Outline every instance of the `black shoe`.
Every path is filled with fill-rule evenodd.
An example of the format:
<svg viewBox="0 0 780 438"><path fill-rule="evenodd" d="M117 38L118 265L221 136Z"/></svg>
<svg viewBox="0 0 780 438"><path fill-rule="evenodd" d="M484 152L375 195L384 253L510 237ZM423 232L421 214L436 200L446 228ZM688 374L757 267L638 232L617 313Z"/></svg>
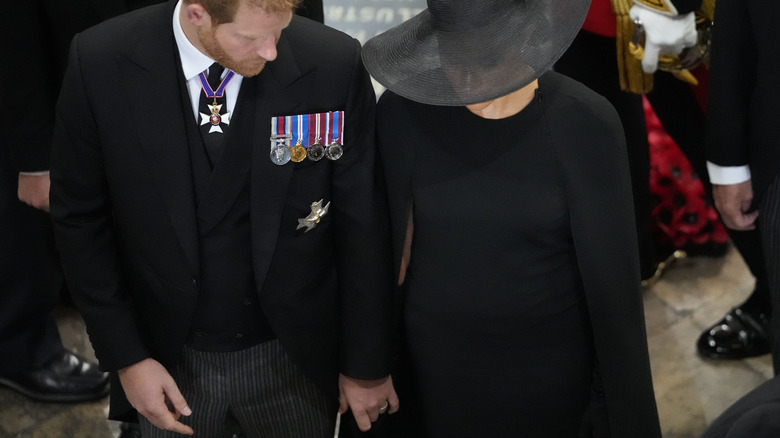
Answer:
<svg viewBox="0 0 780 438"><path fill-rule="evenodd" d="M124 422L120 424L120 429L121 433L118 438L141 438L142 436L140 426L136 423L132 423Z"/></svg>
<svg viewBox="0 0 780 438"><path fill-rule="evenodd" d="M101 372L96 365L79 356L65 350L39 369L34 371L8 376L0 376L0 385L5 385L37 401L54 402L80 402L100 399L109 394L108 373Z"/></svg>
<svg viewBox="0 0 780 438"><path fill-rule="evenodd" d="M702 356L712 359L740 359L762 355L770 353L770 345L768 338L770 319L765 313L750 313L741 308L737 307L728 312L722 320L704 332L697 341L697 350Z"/></svg>

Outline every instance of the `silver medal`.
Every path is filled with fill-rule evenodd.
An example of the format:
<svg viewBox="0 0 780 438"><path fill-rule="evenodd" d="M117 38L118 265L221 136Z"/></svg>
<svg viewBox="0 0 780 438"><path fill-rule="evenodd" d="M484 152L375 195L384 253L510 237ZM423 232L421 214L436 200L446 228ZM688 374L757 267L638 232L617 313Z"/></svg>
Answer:
<svg viewBox="0 0 780 438"><path fill-rule="evenodd" d="M333 160L338 160L343 154L343 150L342 146L334 142L327 146L325 150L325 155L328 159Z"/></svg>
<svg viewBox="0 0 780 438"><path fill-rule="evenodd" d="M325 150L324 146L318 143L316 143L308 147L307 156L311 161L318 161L323 158L325 154Z"/></svg>
<svg viewBox="0 0 780 438"><path fill-rule="evenodd" d="M277 165L283 165L287 163L291 160L291 152L289 147L282 143L283 144L278 144L271 149L270 154L270 158L273 163Z"/></svg>

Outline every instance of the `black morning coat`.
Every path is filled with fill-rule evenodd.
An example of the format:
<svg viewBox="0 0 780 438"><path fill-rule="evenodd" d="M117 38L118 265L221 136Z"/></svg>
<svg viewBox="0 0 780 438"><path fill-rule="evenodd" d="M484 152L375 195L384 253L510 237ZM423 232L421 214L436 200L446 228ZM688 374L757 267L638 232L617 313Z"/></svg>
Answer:
<svg viewBox="0 0 780 438"><path fill-rule="evenodd" d="M778 37L777 24L780 20L780 4L766 0L717 0L716 13L710 61L710 72L707 114L707 160L721 166L733 166L750 165L755 200L759 200L780 170L780 148L777 144L777 120L780 113L780 90L777 86L777 79L780 74L780 48L776 43Z"/></svg>
<svg viewBox="0 0 780 438"><path fill-rule="evenodd" d="M175 362L188 335L198 293L200 267L196 208L185 124L195 121L183 115L181 78L177 77L178 57L171 24L175 1L130 13L89 29L74 39L58 107L51 164L51 210L66 275L103 370L115 371L151 356L168 368ZM277 44L278 56L257 77L244 79L244 83L254 82L257 95L238 98L254 100L253 134L251 152L238 171L249 176L252 264L258 297L272 328L290 356L334 399L338 373L365 379L383 377L389 373L389 336L392 281L390 245L384 188L376 168L374 144L375 95L360 58L359 43L340 32L296 16ZM344 155L337 161L324 160L276 165L269 160L271 117L344 110L345 114ZM296 230L299 220L311 212L310 204L321 199L330 203L329 212L312 231ZM121 419L131 412L120 385L113 383L110 418ZM238 191L225 193L225 204L229 204Z"/></svg>
<svg viewBox="0 0 780 438"><path fill-rule="evenodd" d="M720 166L740 166L749 165L753 192L753 204L758 208L771 184L775 181L780 173L780 148L778 144L778 117L780 113L780 89L777 85L780 72L780 47L776 44L779 34L777 24L780 19L780 4L766 0L718 0L716 4L715 21L711 51L706 150L708 161ZM773 365L776 373L780 370L780 337L775 336L772 346ZM772 323L772 333L778 333L780 322L775 318ZM780 306L774 298L773 312L780 311Z"/></svg>

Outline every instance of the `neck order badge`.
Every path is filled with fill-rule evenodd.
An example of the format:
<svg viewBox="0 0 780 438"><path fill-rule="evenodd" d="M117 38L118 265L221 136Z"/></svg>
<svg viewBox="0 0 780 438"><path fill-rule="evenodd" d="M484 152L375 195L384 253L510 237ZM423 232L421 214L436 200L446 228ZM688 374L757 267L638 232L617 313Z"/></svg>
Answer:
<svg viewBox="0 0 780 438"><path fill-rule="evenodd" d="M209 68L210 73L207 79L205 72L201 72L198 76L206 99L211 99L211 103L205 103L209 110L208 114L200 112L201 119L200 126L210 124L208 132L210 134L215 132L219 133L223 133L223 129L220 124L230 125L230 112L221 113L221 109L225 104L225 90L228 84L235 75L234 71L228 71L227 75L220 81L221 74L224 69L216 63Z"/></svg>

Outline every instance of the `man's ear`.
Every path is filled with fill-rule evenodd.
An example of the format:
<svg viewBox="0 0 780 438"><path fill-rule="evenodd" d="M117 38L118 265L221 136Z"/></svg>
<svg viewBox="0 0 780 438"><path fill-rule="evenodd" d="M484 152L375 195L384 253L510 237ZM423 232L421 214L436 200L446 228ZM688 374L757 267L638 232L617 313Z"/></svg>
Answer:
<svg viewBox="0 0 780 438"><path fill-rule="evenodd" d="M209 24L211 21L211 17L205 9L200 3L192 3L184 5L184 14L187 20L195 26L200 27Z"/></svg>

